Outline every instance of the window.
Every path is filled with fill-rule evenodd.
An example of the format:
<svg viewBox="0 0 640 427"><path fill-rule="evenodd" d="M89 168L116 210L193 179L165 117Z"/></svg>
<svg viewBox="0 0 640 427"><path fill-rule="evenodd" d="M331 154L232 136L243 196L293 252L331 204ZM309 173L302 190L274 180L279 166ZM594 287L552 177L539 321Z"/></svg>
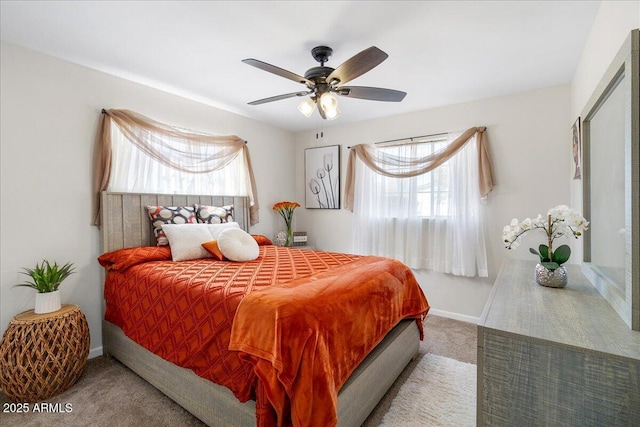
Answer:
<svg viewBox="0 0 640 427"><path fill-rule="evenodd" d="M415 195L416 199L415 208L415 216L429 218L446 216L449 210L449 181L450 165L447 161L434 170L416 177L414 183L398 178L390 179L382 175L376 174L372 177L377 183L378 190L381 194L385 194L390 199L388 205L395 207L401 207L409 205L408 200L402 200L408 197L408 186L415 185ZM447 139L442 137L423 140L406 144L398 144L378 147L381 151L389 155L412 158L431 156L445 148L447 144ZM395 211L392 215L403 216L404 212Z"/></svg>
<svg viewBox="0 0 640 427"><path fill-rule="evenodd" d="M255 225L258 221L258 207L257 192L248 149L244 141L235 135L218 136L184 130L158 122L129 110L103 110L95 149L93 182L94 202L93 211L94 225L100 225L100 192L108 190L112 191L150 193L199 194L248 196L250 224Z"/></svg>
<svg viewBox="0 0 640 427"><path fill-rule="evenodd" d="M354 205L354 248L357 253L395 258L416 269L424 269L464 276L488 276L485 244L480 205L478 149L474 135L459 151L431 171L415 176L402 178L383 175L366 166L359 158L356 163ZM444 138L399 145L379 146L375 147L377 165L390 174L406 174L420 165L430 162L455 142L461 134L450 134Z"/></svg>
<svg viewBox="0 0 640 427"><path fill-rule="evenodd" d="M247 185L244 170L244 154L241 150L223 169L206 172L193 173L184 169L180 170L159 162L130 142L115 123L111 123L112 163L112 174L109 190L111 191L170 194L208 194L238 196L247 196ZM222 149L211 145L197 145L189 144L177 138L173 139L164 137L165 144L161 149L167 157L174 158L179 165L185 166L176 156L172 156L172 151L181 153L185 158L194 157L209 158Z"/></svg>

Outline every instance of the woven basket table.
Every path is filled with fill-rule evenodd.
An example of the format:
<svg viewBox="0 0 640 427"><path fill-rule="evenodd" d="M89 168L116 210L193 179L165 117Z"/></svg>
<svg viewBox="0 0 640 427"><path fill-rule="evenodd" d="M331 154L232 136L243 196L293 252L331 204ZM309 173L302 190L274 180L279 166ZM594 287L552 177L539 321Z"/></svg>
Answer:
<svg viewBox="0 0 640 427"><path fill-rule="evenodd" d="M35 314L33 310L26 311L15 316L10 322L0 344L0 385L7 398L14 402L36 402L45 400L68 389L78 380L86 364L89 352L90 340L89 328L85 316L77 305L64 304L59 311L43 314Z"/></svg>

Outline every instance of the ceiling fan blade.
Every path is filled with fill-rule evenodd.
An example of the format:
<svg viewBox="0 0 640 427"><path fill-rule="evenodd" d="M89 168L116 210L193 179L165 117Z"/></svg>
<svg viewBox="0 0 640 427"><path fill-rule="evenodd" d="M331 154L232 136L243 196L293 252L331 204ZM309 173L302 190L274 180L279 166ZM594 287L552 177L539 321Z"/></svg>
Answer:
<svg viewBox="0 0 640 427"><path fill-rule="evenodd" d="M250 105L257 105L266 103L280 100L290 98L297 96L304 96L312 93L314 91L304 91L300 92L296 92L280 95L262 99L247 103Z"/></svg>
<svg viewBox="0 0 640 427"><path fill-rule="evenodd" d="M339 95L354 98L390 102L399 102L403 100L407 93L405 92L389 89L373 87L353 86L348 87L338 87L333 91Z"/></svg>
<svg viewBox="0 0 640 427"><path fill-rule="evenodd" d="M309 80L304 77L289 71L273 65L251 58L242 60L242 62L260 69L277 75L299 83L305 84L310 87L315 86L315 83Z"/></svg>
<svg viewBox="0 0 640 427"><path fill-rule="evenodd" d="M389 57L386 53L374 46L373 46L355 55L336 68L326 79L326 81L332 84L344 84L369 71ZM337 80L337 83L331 83L333 80Z"/></svg>

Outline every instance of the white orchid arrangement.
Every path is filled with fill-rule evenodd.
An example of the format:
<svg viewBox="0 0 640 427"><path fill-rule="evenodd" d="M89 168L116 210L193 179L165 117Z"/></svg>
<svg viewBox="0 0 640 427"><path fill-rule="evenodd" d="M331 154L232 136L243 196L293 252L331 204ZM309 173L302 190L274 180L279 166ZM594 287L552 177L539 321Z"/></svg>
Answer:
<svg viewBox="0 0 640 427"><path fill-rule="evenodd" d="M540 263L549 270L555 270L568 260L572 251L568 245L562 245L553 251L553 243L556 238L573 235L576 238L580 237L583 231L587 230L589 224L584 217L566 205L560 205L549 210L547 214L546 218L539 215L535 219L527 218L520 223L516 217L511 221L510 225L505 226L503 230L503 240L507 249L515 249L520 243L520 237L529 231L536 230L544 232L547 237L547 244L540 244L538 251L530 247L530 252L536 255L540 258Z"/></svg>

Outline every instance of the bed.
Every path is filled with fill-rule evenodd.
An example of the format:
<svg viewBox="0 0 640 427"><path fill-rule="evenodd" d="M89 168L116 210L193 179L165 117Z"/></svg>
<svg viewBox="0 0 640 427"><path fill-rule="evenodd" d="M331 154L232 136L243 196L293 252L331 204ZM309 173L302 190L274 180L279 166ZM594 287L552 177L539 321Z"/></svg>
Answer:
<svg viewBox="0 0 640 427"><path fill-rule="evenodd" d="M256 374L251 387L231 390L194 373L194 369L182 367L157 355L129 337L117 323L123 322L103 320L103 349L105 355L114 357L208 425L217 426L249 426L270 424L264 420L278 412L268 403L278 401L270 384L279 381L273 373L283 374L272 366L277 364L262 352L252 352L252 336L245 338L240 333L248 329L241 313L256 313L265 307L256 295L268 295L259 289L242 297L234 323L231 343L242 360ZM371 350L367 349L355 368L346 373L332 367L331 372L339 389L336 406L337 426L360 426L408 363L417 355L421 330L421 321L429 308L423 295L424 302L421 311L395 323L382 333ZM145 207L150 205L183 206L198 204L219 206L234 205L234 220L243 230L248 231L248 199L243 197L194 196L116 193L103 192L101 196L103 253L113 253L126 248L151 247L156 243ZM365 266L363 258L344 254L306 253L301 249L266 247L261 247L260 260L266 260L270 257L312 259L327 257L336 260L337 267L316 272L312 279L314 287L331 283L339 276L343 276L353 269L355 275L364 276L369 270L376 280L388 274L374 274L376 267ZM288 301L301 293L289 283L306 286L309 281L302 273L285 284L272 287ZM274 328L266 322L255 322L259 342ZM305 372L306 360L302 355L297 361L302 361L293 371ZM205 261L194 261L185 268L199 269ZM287 403L287 411L294 414L296 404L293 399ZM298 396L304 396L315 391L315 384L311 390L298 389ZM105 306L106 318L116 318L108 312L114 309ZM312 411L314 405L307 404L302 410ZM398 275L410 274L396 267ZM284 331L289 330L294 324L285 324ZM326 352L335 351L329 342ZM297 419L293 424L308 424ZM355 319L344 324L358 324ZM299 381L307 387L310 381ZM245 397L242 403L238 398L239 394ZM318 414L308 412L315 420ZM246 393L253 393L248 400ZM271 287L265 292L272 292Z"/></svg>

